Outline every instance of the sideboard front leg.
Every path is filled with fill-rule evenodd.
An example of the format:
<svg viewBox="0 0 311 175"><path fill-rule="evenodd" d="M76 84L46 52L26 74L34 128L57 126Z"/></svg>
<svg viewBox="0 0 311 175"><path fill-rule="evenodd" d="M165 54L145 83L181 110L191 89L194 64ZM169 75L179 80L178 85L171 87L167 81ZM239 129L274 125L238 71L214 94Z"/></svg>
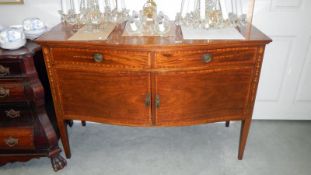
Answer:
<svg viewBox="0 0 311 175"><path fill-rule="evenodd" d="M251 122L251 119L246 119L241 121L241 128L240 141L239 146L238 159L240 160L244 159L243 158L245 147L246 144L249 131Z"/></svg>
<svg viewBox="0 0 311 175"><path fill-rule="evenodd" d="M62 143L64 148L64 153L65 151L66 158L70 159L71 157L71 153L69 141L68 137L67 124L65 120L61 121L59 121L58 124L59 129Z"/></svg>

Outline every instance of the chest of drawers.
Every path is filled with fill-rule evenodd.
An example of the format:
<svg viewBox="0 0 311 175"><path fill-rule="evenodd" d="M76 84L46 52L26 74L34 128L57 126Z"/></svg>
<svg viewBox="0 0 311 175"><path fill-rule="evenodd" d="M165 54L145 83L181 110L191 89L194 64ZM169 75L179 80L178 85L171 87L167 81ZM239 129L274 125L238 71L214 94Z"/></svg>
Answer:
<svg viewBox="0 0 311 175"><path fill-rule="evenodd" d="M0 166L10 162L21 161L26 161L32 158L46 157L50 157L54 170L56 171L63 168L66 164L66 162L59 154L61 150L58 146L58 138L48 116L53 114L46 112L45 104L46 104L45 92L38 75L35 63L40 70L45 66L39 63L42 58L41 48L36 44L32 42L28 42L26 46L18 50L10 51L0 49ZM44 75L40 74L40 75L44 82Z"/></svg>
<svg viewBox="0 0 311 175"><path fill-rule="evenodd" d="M121 37L124 27L120 25L116 28L106 41L67 41L72 34L70 26L60 24L36 41L42 45L53 95L58 123L67 159L71 156L65 121L74 119L120 125L149 127L184 126L206 123L224 121L237 120L242 121L241 135L238 158L242 159L248 133L250 126L265 45L272 41L254 27L247 35L243 28L241 32L247 39L236 41L222 40L182 40L180 29L176 31L176 37Z"/></svg>

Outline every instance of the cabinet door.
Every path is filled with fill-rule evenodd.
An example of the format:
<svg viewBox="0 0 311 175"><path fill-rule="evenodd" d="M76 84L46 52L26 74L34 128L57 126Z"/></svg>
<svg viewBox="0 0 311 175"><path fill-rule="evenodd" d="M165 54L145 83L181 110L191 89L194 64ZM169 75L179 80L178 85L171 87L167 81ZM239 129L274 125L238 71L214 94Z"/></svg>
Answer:
<svg viewBox="0 0 311 175"><path fill-rule="evenodd" d="M61 104L64 118L68 118L114 124L140 126L149 125L151 124L151 111L150 102L148 105L148 97L150 97L150 73L129 73L107 72L98 72L100 73L74 70L57 70L57 76L59 87Z"/></svg>
<svg viewBox="0 0 311 175"><path fill-rule="evenodd" d="M156 85L157 89L156 96L157 100L156 109L156 124L161 126L190 125L213 121L219 121L231 118L238 119L244 117L243 114L244 110L247 105L251 87L252 68L244 68L240 69L214 70L180 72L170 72L156 74Z"/></svg>

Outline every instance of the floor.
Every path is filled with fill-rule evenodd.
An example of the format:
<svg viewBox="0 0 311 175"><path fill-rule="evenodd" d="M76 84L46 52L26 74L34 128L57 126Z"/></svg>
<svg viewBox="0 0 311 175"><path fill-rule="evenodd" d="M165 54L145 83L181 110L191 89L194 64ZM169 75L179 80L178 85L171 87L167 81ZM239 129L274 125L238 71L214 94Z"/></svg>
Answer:
<svg viewBox="0 0 311 175"><path fill-rule="evenodd" d="M75 123L74 127L69 131L73 157L69 160L66 168L56 173L51 169L49 159L45 158L33 160L26 163L20 163L10 164L0 167L0 175L44 175L48 174L69 175L184 175L270 175L310 175L311 171L311 122L295 121L254 121L252 125L247 146L245 152L244 160L241 161L237 160L237 156L240 122L232 123L229 128L224 128L224 123L220 123L188 127L166 128L133 128L102 125L88 123L85 128L81 127L79 123Z"/></svg>

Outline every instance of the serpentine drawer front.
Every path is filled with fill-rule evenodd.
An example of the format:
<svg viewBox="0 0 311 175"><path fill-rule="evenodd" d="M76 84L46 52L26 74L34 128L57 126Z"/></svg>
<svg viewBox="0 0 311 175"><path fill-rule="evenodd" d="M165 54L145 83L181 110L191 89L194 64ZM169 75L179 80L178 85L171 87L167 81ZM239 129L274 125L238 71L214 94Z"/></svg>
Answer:
<svg viewBox="0 0 311 175"><path fill-rule="evenodd" d="M176 31L176 37L122 37L124 26L120 25L111 33L107 41L67 41L72 34L70 25L60 24L36 41L42 45L54 102L59 129L67 158L71 157L70 148L65 121L72 120L80 120L130 126L146 126L150 127L167 126L182 126L223 121L238 120L242 122L241 135L238 158L242 159L251 121L265 45L272 40L253 27L247 35L245 28L240 30L246 39L242 40L223 41L219 40L186 40L176 43L182 36L181 32Z"/></svg>
<svg viewBox="0 0 311 175"><path fill-rule="evenodd" d="M109 68L141 68L148 67L150 63L149 62L149 56L147 52L137 52L125 51L111 50L96 49L98 50L92 49L86 49L74 48L70 49L66 48L53 48L52 51L54 60L56 64L66 64L85 66L97 66Z"/></svg>
<svg viewBox="0 0 311 175"><path fill-rule="evenodd" d="M207 50L198 50L178 51L170 53L171 52L166 52L157 54L156 65L159 68L186 68L197 67L201 68L215 66L221 66L239 64L254 64L256 60L255 61L257 51L257 47L244 47L240 48L213 49Z"/></svg>
<svg viewBox="0 0 311 175"><path fill-rule="evenodd" d="M15 128L7 128L1 129L0 136L0 149L8 150L11 149L16 149L31 150L35 149L34 142L34 131L33 127L22 127L18 128L18 130Z"/></svg>

